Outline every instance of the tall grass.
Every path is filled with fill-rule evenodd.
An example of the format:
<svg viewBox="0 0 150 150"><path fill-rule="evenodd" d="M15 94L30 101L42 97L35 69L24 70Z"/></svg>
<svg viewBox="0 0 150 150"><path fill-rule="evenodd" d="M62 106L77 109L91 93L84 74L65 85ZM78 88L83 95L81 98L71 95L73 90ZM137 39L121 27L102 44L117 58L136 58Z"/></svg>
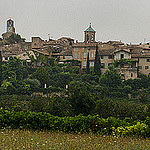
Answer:
<svg viewBox="0 0 150 150"><path fill-rule="evenodd" d="M146 139L129 137L116 137L115 135L111 136L103 135L105 136L90 134L79 134L81 133L75 134L59 132L48 132L24 130L14 129L15 130L9 129L1 129L0 132L0 150L15 150L19 149L20 150L24 149L29 150L46 150L50 149L57 150L75 150L73 149L79 150L83 149L92 150L96 149L101 150L107 150L111 149L116 150L149 150L150 148L150 139Z"/></svg>

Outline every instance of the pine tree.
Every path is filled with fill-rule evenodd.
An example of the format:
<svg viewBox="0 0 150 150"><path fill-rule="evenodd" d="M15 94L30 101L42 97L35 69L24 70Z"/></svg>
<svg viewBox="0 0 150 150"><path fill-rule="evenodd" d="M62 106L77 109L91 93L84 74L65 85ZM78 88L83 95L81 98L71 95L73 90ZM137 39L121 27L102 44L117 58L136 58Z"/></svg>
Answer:
<svg viewBox="0 0 150 150"><path fill-rule="evenodd" d="M88 51L87 60L86 69L86 73L89 74L90 73L89 62L89 53Z"/></svg>
<svg viewBox="0 0 150 150"><path fill-rule="evenodd" d="M94 65L94 73L99 76L101 75L101 65L100 58L98 50L98 45L96 45L96 51Z"/></svg>
<svg viewBox="0 0 150 150"><path fill-rule="evenodd" d="M2 83L2 59L1 50L0 52L0 87Z"/></svg>

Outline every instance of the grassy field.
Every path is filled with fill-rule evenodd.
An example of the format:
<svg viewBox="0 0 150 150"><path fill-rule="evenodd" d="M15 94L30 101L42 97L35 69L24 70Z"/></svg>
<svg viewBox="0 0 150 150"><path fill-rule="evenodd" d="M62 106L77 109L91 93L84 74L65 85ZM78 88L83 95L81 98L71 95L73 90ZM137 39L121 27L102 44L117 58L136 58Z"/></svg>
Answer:
<svg viewBox="0 0 150 150"><path fill-rule="evenodd" d="M0 132L0 150L20 150L24 149L29 150L45 150L49 149L54 150L75 150L73 149L80 150L82 149L87 150L95 150L93 149L100 150L149 150L150 148L150 139L145 139L126 137L127 138L112 136L103 136L91 134L71 134L61 133L53 132L55 133L50 132L32 131L27 130L25 131L21 130L1 129Z"/></svg>

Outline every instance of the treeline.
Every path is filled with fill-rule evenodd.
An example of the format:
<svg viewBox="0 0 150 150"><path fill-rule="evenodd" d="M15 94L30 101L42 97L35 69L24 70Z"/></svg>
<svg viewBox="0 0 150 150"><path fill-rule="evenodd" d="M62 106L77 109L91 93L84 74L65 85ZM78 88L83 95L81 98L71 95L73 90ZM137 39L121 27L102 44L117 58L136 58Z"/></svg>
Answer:
<svg viewBox="0 0 150 150"><path fill-rule="evenodd" d="M112 117L123 119L126 117L130 117L134 120L141 119L139 120L143 120L148 116L150 116L150 105L146 105L129 101L125 99L119 100L112 100L108 98L99 99L96 94L95 96L90 93L86 93L85 89L80 90L78 89L78 90L73 92L69 91L68 90L67 93L64 93L60 96L56 95L50 96L52 97L47 97L39 95L34 95L30 96L24 95L16 96L18 95L1 95L0 98L0 108L3 108L3 110L12 110L16 112L20 112L21 111L25 112L29 111L36 112L44 112L52 114L52 115L61 117L68 116L73 116L81 114L85 115L92 114L90 115L94 115L98 114L101 117L105 118ZM68 95L68 92L71 93Z"/></svg>
<svg viewBox="0 0 150 150"><path fill-rule="evenodd" d="M37 58L36 63L41 63L41 67L33 67L26 64L22 65L22 61L18 58L12 57L5 63L1 61L0 66L0 106L4 109L13 109L16 111L24 111L47 112L53 115L60 116L72 116L80 114L86 115L91 114L99 114L100 116L105 118L113 116L122 119L126 117L131 117L135 119L144 119L145 117L150 115L150 76L140 75L138 79L130 79L123 82L117 70L112 65L104 74L96 73L93 68L88 68L84 71L81 71L79 63L73 60L65 64L55 64L54 59L39 55L38 60ZM37 94L45 95L43 96L33 96Z"/></svg>

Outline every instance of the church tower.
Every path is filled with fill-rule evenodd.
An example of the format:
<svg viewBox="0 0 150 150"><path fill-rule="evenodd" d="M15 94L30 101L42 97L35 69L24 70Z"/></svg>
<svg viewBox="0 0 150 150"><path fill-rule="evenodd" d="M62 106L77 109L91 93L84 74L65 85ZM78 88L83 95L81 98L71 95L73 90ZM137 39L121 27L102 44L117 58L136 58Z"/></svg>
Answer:
<svg viewBox="0 0 150 150"><path fill-rule="evenodd" d="M10 32L15 33L14 22L14 21L10 19L8 20L7 21L7 32Z"/></svg>
<svg viewBox="0 0 150 150"><path fill-rule="evenodd" d="M7 32L2 34L3 38L3 39L7 39L9 37L13 34L15 34L14 21L10 18L11 19L7 20Z"/></svg>
<svg viewBox="0 0 150 150"><path fill-rule="evenodd" d="M95 42L95 35L96 31L91 27L91 22L90 25L84 32L85 34L85 43L88 43Z"/></svg>

